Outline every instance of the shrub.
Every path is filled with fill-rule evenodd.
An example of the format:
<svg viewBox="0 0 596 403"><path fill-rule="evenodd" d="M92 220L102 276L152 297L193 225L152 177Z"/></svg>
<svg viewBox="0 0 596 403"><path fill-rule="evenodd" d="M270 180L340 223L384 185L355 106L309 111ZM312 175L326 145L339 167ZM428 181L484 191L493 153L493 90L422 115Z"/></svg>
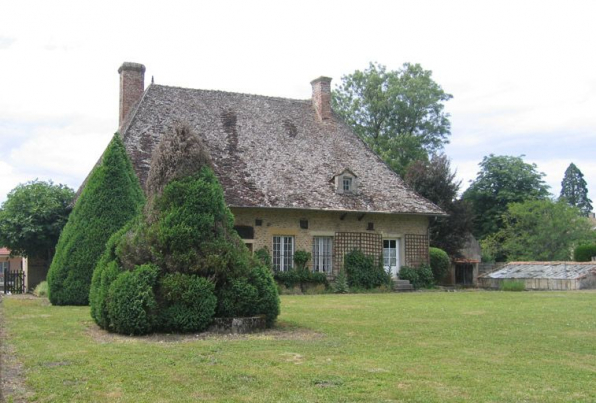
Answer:
<svg viewBox="0 0 596 403"><path fill-rule="evenodd" d="M345 275L345 270L340 270L340 271L337 276L333 285L333 291L336 293L348 293L349 291L349 287L346 274Z"/></svg>
<svg viewBox="0 0 596 403"><path fill-rule="evenodd" d="M516 280L505 280L501 283L500 287L500 291L524 291L525 289L525 283L524 281Z"/></svg>
<svg viewBox="0 0 596 403"><path fill-rule="evenodd" d="M107 299L107 307L110 329L120 333L132 335L146 334L153 330L156 322L156 312L157 306L153 290L159 273L159 268L149 264L137 267L134 271L126 271L119 274L109 287Z"/></svg>
<svg viewBox="0 0 596 403"><path fill-rule="evenodd" d="M329 285L326 275L324 273L316 272L311 272L306 269L292 269L285 271L274 272L274 279L280 284L290 289L299 286L302 292L304 292L307 285L316 285L318 284L323 285L327 288Z"/></svg>
<svg viewBox="0 0 596 403"><path fill-rule="evenodd" d="M167 274L161 278L159 292L161 302L159 326L168 331L178 331L183 332L202 331L206 329L211 322L214 314L217 303L217 299L214 294L214 284L205 278L181 273Z"/></svg>
<svg viewBox="0 0 596 403"><path fill-rule="evenodd" d="M428 265L423 265L418 268L420 284L421 284L421 288L430 288L434 287L435 282L434 281L434 276L431 267Z"/></svg>
<svg viewBox="0 0 596 403"><path fill-rule="evenodd" d="M353 250L353 251L345 255L344 264L344 268L346 272L349 287L368 289L379 287L390 282L390 276L383 268L381 263L377 264L376 265L373 257L364 255L364 253L358 250Z"/></svg>
<svg viewBox="0 0 596 403"><path fill-rule="evenodd" d="M412 285L416 289L425 288L429 288L433 287L434 283L434 278L432 270L429 265L423 265L418 268L414 268L405 266L400 268L399 273L399 278L403 280L408 280Z"/></svg>
<svg viewBox="0 0 596 403"><path fill-rule="evenodd" d="M35 295L39 297L46 297L48 294L48 286L47 281L43 281L36 286L33 292L34 294Z"/></svg>
<svg viewBox="0 0 596 403"><path fill-rule="evenodd" d="M107 308L107 298L109 287L122 271L116 252L117 247L121 241L133 224L133 221L131 221L109 238L106 247L94 270L90 290L89 299L92 317L99 326L105 329L109 328L109 320Z"/></svg>
<svg viewBox="0 0 596 403"><path fill-rule="evenodd" d="M443 280L449 269L450 263L449 257L446 252L441 249L432 247L429 250L430 261L430 265L434 278L435 283L440 282Z"/></svg>
<svg viewBox="0 0 596 403"><path fill-rule="evenodd" d="M92 316L101 327L127 334L145 333L155 329L166 331L200 331L207 327L216 311L225 316L264 315L271 327L279 313L279 299L276 286L268 269L252 258L233 227L234 219L224 200L223 191L209 164L209 158L204 152L201 141L185 127L177 127L173 132L166 133L154 153L147 183L149 201L141 216L130 224L108 247L96 269L91 290ZM155 278L150 281L140 281L140 267L152 267L156 272ZM124 305L125 298L132 302L130 308Z"/></svg>
<svg viewBox="0 0 596 403"><path fill-rule="evenodd" d="M58 241L55 254L48 273L49 299L53 305L88 305L93 272L109 238L126 223L139 212L144 201L143 193L119 135L115 134L111 142L104 153L101 164L93 170L71 213Z"/></svg>
<svg viewBox="0 0 596 403"><path fill-rule="evenodd" d="M307 270L307 264L311 257L311 254L308 252L300 250L297 250L294 255L293 259L295 264L295 269L300 271L301 270Z"/></svg>
<svg viewBox="0 0 596 403"><path fill-rule="evenodd" d="M217 313L217 317L236 317L251 316L255 314L255 305L258 299L258 291L253 285L249 284L248 279L244 278L237 279L233 279L225 286L220 289L217 296L218 300Z"/></svg>
<svg viewBox="0 0 596 403"><path fill-rule="evenodd" d="M272 261L271 256L267 248L265 247L263 248L257 249L254 253L254 257L259 261L266 267L270 269L272 268Z"/></svg>
<svg viewBox="0 0 596 403"><path fill-rule="evenodd" d="M280 301L275 282L269 269L261 265L256 265L248 275L249 283L257 289L258 293L258 299L255 304L255 313L265 315L266 319L266 323L268 327L272 326L280 312Z"/></svg>
<svg viewBox="0 0 596 403"><path fill-rule="evenodd" d="M581 262L587 262L591 261L592 257L596 256L596 244L587 244L581 245L576 247L574 251L574 261Z"/></svg>

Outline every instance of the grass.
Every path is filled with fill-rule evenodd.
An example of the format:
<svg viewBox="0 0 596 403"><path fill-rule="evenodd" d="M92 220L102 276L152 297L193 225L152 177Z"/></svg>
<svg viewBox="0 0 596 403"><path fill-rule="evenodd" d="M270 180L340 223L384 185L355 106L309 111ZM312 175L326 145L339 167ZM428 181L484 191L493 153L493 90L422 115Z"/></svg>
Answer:
<svg viewBox="0 0 596 403"><path fill-rule="evenodd" d="M485 292L435 293L282 296L282 313L276 331L237 337L156 336L133 338L111 335L98 330L90 318L88 307L52 307L45 299L8 297L0 305L8 334L8 341L22 363L30 400L42 402L169 402L204 401L287 402L405 401L410 402L537 402L596 401L596 292L533 292L519 293Z"/></svg>

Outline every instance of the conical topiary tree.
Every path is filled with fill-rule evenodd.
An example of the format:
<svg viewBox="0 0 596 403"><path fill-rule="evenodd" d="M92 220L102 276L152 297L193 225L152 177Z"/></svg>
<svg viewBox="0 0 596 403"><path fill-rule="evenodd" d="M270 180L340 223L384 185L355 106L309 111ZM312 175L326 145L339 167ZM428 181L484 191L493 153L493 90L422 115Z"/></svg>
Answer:
<svg viewBox="0 0 596 403"><path fill-rule="evenodd" d="M119 134L115 134L104 153L100 163L92 172L72 211L59 239L54 257L48 273L49 299L53 305L87 305L89 301L89 293L93 271L105 248L106 243L111 236L141 211L144 200L144 195L127 154Z"/></svg>
<svg viewBox="0 0 596 403"><path fill-rule="evenodd" d="M233 228L234 219L224 200L223 191L212 170L210 160L200 139L186 126L179 126L165 135L152 156L152 163L147 183L148 203L141 218L129 228L114 236L94 272L91 293L92 318L103 328L125 334L142 334L157 330L183 332L204 330L211 323L213 316L227 317L265 315L268 324L272 325L279 313L279 297L270 270L252 257Z"/></svg>

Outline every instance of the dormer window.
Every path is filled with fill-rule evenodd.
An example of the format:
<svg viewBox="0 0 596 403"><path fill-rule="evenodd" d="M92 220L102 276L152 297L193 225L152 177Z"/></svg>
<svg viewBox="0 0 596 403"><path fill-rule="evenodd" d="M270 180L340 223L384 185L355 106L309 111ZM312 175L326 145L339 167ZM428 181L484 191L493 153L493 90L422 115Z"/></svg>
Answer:
<svg viewBox="0 0 596 403"><path fill-rule="evenodd" d="M357 177L350 169L345 169L339 173L335 175L331 181L335 184L335 189L337 193L342 194L356 194L358 185Z"/></svg>

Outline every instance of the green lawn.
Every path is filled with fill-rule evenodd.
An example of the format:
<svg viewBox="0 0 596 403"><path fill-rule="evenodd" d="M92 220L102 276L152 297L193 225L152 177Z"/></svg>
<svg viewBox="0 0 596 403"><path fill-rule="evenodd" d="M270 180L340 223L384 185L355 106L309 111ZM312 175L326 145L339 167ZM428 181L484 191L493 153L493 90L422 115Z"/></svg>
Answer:
<svg viewBox="0 0 596 403"><path fill-rule="evenodd" d="M282 313L275 331L240 337L155 336L136 338L111 335L99 330L90 319L88 307L52 307L43 299L4 298L1 305L9 343L22 363L30 400L38 401L115 402L251 401L316 402L336 401L503 402L596 401L596 292L469 292L451 293L429 292L404 294L282 296Z"/></svg>

